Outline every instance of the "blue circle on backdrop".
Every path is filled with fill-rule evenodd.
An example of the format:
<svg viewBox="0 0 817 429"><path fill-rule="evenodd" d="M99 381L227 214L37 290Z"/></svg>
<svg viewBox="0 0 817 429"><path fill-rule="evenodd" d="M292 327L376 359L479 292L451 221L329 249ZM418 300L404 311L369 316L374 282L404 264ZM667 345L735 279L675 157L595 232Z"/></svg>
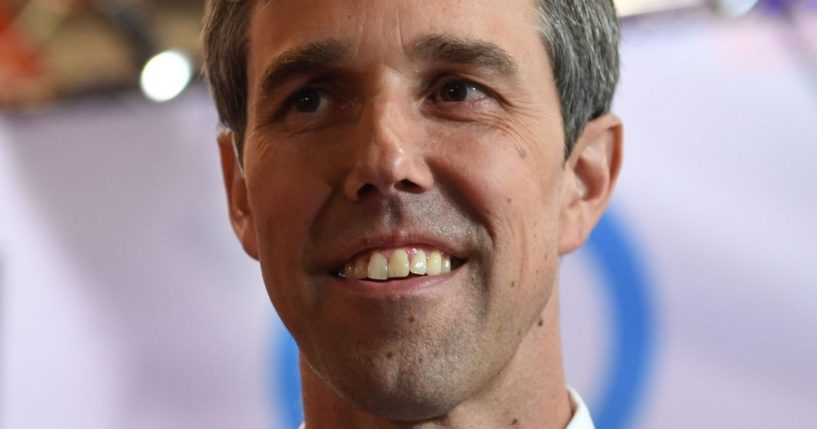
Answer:
<svg viewBox="0 0 817 429"><path fill-rule="evenodd" d="M602 382L599 399L591 404L591 414L598 429L622 429L631 428L643 396L649 371L649 363L653 353L655 322L652 316L646 272L640 262L644 260L637 252L635 246L614 211L608 211L591 234L587 248L602 277L613 326L613 349Z"/></svg>
<svg viewBox="0 0 817 429"><path fill-rule="evenodd" d="M606 368L599 398L590 403L591 414L597 429L629 429L643 399L654 342L654 321L652 317L646 275L635 247L615 213L610 209L595 228L587 244L587 248L595 265L599 268L605 287L606 300L610 305L614 339L611 357ZM303 419L297 348L295 341L279 323L278 331L274 332L274 345L270 385L285 428L298 428Z"/></svg>

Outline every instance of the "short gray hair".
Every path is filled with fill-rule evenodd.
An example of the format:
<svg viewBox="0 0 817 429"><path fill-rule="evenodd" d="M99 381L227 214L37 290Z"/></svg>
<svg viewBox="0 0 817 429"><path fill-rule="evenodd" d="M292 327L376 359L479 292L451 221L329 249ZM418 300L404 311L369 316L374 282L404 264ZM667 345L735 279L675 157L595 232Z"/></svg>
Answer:
<svg viewBox="0 0 817 429"><path fill-rule="evenodd" d="M547 47L560 100L565 132L565 158L570 154L579 136L588 122L610 111L612 101L619 76L619 55L618 50L620 31L613 0L538 0L537 13L542 38ZM247 122L247 32L253 0L207 0L203 30L204 74L210 86L222 124L234 132L237 152L241 158Z"/></svg>
<svg viewBox="0 0 817 429"><path fill-rule="evenodd" d="M620 28L612 0L539 0L538 12L539 24L544 43L548 46L557 88L559 92L566 139L565 156L569 155L579 136L588 122L610 111L620 72L619 46Z"/></svg>

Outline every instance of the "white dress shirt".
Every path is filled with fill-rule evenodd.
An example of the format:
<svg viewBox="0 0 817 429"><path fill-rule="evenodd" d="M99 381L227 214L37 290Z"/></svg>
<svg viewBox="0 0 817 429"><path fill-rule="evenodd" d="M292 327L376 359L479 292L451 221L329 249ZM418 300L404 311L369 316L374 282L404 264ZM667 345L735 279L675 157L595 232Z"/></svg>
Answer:
<svg viewBox="0 0 817 429"><path fill-rule="evenodd" d="M588 409L586 405L578 393L570 387L568 387L571 402L574 409L574 413L570 421L565 429L595 429L595 428Z"/></svg>
<svg viewBox="0 0 817 429"><path fill-rule="evenodd" d="M574 410L573 416L565 429L595 429L595 427L590 416L588 408L578 393L570 387L567 388L569 394L572 406ZM305 429L305 424L301 424L300 429Z"/></svg>

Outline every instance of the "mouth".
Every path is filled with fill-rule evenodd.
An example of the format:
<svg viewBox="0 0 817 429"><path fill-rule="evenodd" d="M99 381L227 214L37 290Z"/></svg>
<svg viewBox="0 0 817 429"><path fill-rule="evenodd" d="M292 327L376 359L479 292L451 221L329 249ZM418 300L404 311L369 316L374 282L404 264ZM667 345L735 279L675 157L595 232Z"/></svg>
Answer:
<svg viewBox="0 0 817 429"><path fill-rule="evenodd" d="M342 280L363 280L373 282L386 283L418 277L435 277L447 275L465 264L465 260L448 254L442 250L429 246L413 245L391 248L385 248L369 249L358 254L338 267L330 271L330 275Z"/></svg>

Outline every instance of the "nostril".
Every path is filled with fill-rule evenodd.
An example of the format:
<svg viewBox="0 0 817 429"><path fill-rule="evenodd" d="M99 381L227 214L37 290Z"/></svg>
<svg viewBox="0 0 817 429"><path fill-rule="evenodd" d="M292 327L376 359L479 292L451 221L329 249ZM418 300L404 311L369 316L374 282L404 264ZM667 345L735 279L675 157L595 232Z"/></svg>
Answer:
<svg viewBox="0 0 817 429"><path fill-rule="evenodd" d="M394 184L394 189L400 191L414 193L421 192L422 190L421 186L408 179L404 179ZM377 193L379 188L375 185L371 183L366 183L358 189L357 193L358 197L362 197L368 194L373 194ZM384 189L384 194L388 192L388 190Z"/></svg>
<svg viewBox="0 0 817 429"><path fill-rule="evenodd" d="M421 191L421 187L412 181L408 179L404 179L399 182L398 181L397 187L398 189L410 192L417 192Z"/></svg>
<svg viewBox="0 0 817 429"><path fill-rule="evenodd" d="M374 185L370 183L366 183L358 190L358 194L359 196L363 196L368 194L375 193L377 189Z"/></svg>

